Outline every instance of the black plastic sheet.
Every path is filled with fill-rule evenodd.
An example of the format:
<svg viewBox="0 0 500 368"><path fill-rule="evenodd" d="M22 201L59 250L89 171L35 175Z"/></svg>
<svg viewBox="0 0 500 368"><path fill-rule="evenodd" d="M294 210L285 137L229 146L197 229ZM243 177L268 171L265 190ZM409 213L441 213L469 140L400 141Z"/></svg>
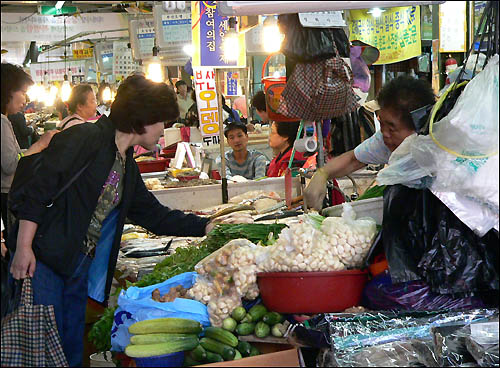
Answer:
<svg viewBox="0 0 500 368"><path fill-rule="evenodd" d="M412 189L402 185L388 186L384 193L384 213L382 241L393 283L421 280L425 281L434 293L466 296L499 289L499 233L493 229L483 237L479 237L456 217L444 204L427 189L422 190Z"/></svg>

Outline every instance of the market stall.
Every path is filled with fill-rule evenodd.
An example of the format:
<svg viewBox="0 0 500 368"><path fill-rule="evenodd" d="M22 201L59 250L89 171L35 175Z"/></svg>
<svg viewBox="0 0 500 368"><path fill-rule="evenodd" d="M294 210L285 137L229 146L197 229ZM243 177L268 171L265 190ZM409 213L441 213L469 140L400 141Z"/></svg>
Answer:
<svg viewBox="0 0 500 368"><path fill-rule="evenodd" d="M343 131L346 153L366 132L358 113L361 104L352 88L355 65L348 61L350 40L344 31L358 23L355 33L373 20L363 12L343 15L340 10L396 6L410 33L395 48L411 47L413 52L422 53L412 42L411 26L419 5L434 2L296 2L288 8L273 2L191 2L187 7L172 1L153 5L154 13L128 18L131 48L103 41L96 49L99 69L117 76L106 57L115 54L147 62L148 78L157 78L148 68L154 63L184 65L188 58L179 48L192 40L195 47L190 66L198 104L199 128L178 125L164 130L164 149L134 155L146 187L163 206L206 217L216 226L204 237L158 236L128 221L123 229L109 303L86 309L94 313L86 329L90 366L486 366L498 366L498 272L498 164L498 112L498 5L489 3L479 25L478 50L486 49L480 73L476 73L477 60L466 81L468 53L462 71L434 105L411 112L417 130L390 153L389 165L383 169L367 167L337 179L338 188L324 170L326 159L323 133L327 124ZM250 16L282 14L280 25L289 27L282 49L286 57L287 75L265 75L271 54L263 64L261 75L269 117L277 122L300 122L286 176L234 182L226 179L223 95L249 98L252 71L247 63L243 29ZM344 204L331 206L324 200L318 213L306 200L305 186L312 182L311 174L326 176L324 188L341 193ZM303 48L291 41L298 28L314 40L321 34L331 48ZM250 147L262 150L271 159L267 129L262 127L248 134ZM26 117L42 130L53 129L54 111L46 108ZM291 167L295 153L316 154L316 165L298 170ZM225 37L235 36L233 60L221 46ZM213 160L221 155L220 178L215 178ZM375 16L382 30L394 19ZM361 64L367 72L372 62ZM213 36L214 55L209 53Z"/></svg>

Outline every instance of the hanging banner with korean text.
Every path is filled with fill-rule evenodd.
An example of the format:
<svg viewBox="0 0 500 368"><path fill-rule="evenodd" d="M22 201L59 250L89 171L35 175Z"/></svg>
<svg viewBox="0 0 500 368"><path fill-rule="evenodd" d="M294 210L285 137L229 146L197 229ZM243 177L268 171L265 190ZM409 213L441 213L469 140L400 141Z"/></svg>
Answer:
<svg viewBox="0 0 500 368"><path fill-rule="evenodd" d="M216 6L217 1L192 1L192 28L193 56L192 63L193 67L200 66L207 66L221 68L225 67L240 68L246 67L245 33L238 36L238 56L237 60L229 61L224 53L223 46L224 39L228 29L228 23L229 17L219 15Z"/></svg>
<svg viewBox="0 0 500 368"><path fill-rule="evenodd" d="M238 96L239 94L239 88L238 83L239 73L235 72L226 72L225 75L226 82L224 86L225 88L224 95L227 96Z"/></svg>
<svg viewBox="0 0 500 368"><path fill-rule="evenodd" d="M366 10L350 10L351 20L349 23L350 40L360 40L379 49L380 53L380 57L374 65L388 64L402 61L421 55L420 6L410 6L408 7L400 7L388 8L379 17L375 17Z"/></svg>
<svg viewBox="0 0 500 368"><path fill-rule="evenodd" d="M208 67L193 67L196 96L196 99L201 132L203 140L203 147L209 147L220 143L219 133L218 102L216 90L215 73L214 68Z"/></svg>

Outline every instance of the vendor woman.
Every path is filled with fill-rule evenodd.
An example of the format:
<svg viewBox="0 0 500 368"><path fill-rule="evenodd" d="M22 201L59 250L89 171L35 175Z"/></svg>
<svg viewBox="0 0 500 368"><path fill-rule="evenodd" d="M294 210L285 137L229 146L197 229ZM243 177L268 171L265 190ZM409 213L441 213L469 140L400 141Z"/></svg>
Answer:
<svg viewBox="0 0 500 368"><path fill-rule="evenodd" d="M343 154L329 161L324 168L320 168L315 174L305 191L305 195L307 202L310 206L320 210L326 193L326 183L329 178L339 178L350 174L362 168L368 164L387 164L391 153L409 136L415 132L410 112L427 105L434 104L435 98L431 86L425 81L406 76L402 76L392 80L380 90L377 99L380 109L378 113L381 129L354 149Z"/></svg>
<svg viewBox="0 0 500 368"><path fill-rule="evenodd" d="M299 126L299 122L274 122L271 127L269 138L269 145L277 155L271 162L266 173L268 177L277 177L285 175L286 170L288 167L297 133ZM293 160L294 160L292 166L297 166L301 167L305 162L304 154L296 151Z"/></svg>
<svg viewBox="0 0 500 368"><path fill-rule="evenodd" d="M247 125L240 123L229 123L225 129L224 134L227 139L227 141L232 150L225 154L226 166L226 178L231 179L231 177L238 175L250 180L266 176L266 157L260 152L247 149L248 143Z"/></svg>

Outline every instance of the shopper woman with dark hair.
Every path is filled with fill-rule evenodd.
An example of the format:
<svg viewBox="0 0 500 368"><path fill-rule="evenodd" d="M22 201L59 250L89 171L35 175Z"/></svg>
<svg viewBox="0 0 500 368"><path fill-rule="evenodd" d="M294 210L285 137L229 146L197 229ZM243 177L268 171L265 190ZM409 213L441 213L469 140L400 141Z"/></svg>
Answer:
<svg viewBox="0 0 500 368"><path fill-rule="evenodd" d="M108 298L116 264L122 232L126 218L158 235L187 236L202 236L214 226L209 220L165 207L146 189L133 155L133 146L138 144L148 149L153 149L163 131L164 123L178 119L179 111L174 91L164 83L155 83L137 74L126 79L120 86L108 117L104 115L95 123L79 124L56 135L47 149L42 152L43 162L35 182L27 191L26 197L16 205L20 221L15 254L10 270L14 279L32 278L34 304L54 305L57 324L66 356L71 366L82 366L83 342L89 269L99 247L104 246L100 242L103 223L117 223L103 238L111 236L109 259L106 270L104 301ZM59 189L85 167L84 171L54 203L50 209L45 206Z"/></svg>
<svg viewBox="0 0 500 368"><path fill-rule="evenodd" d="M97 103L96 96L92 88L89 84L81 84L73 87L67 105L68 105L68 109L71 115L68 116L59 123L57 127L63 130L75 125L83 123L96 115Z"/></svg>
<svg viewBox="0 0 500 368"><path fill-rule="evenodd" d="M26 150L22 151L16 139L12 124L6 116L16 114L23 110L26 100L26 95L28 87L34 83L31 78L21 67L8 63L2 63L1 66L1 213L6 229L4 235L6 240L8 237L9 223L7 219L7 199L17 166L19 160L22 156L29 155L39 152L46 147L55 132L47 133L39 140Z"/></svg>
<svg viewBox="0 0 500 368"><path fill-rule="evenodd" d="M299 122L275 122L271 125L271 129L269 137L269 146L275 151L279 153L271 162L266 173L268 177L277 177L285 175L286 170L288 167L292 152L293 147L299 127ZM302 152L295 152L294 160L292 166L303 166L305 159Z"/></svg>

